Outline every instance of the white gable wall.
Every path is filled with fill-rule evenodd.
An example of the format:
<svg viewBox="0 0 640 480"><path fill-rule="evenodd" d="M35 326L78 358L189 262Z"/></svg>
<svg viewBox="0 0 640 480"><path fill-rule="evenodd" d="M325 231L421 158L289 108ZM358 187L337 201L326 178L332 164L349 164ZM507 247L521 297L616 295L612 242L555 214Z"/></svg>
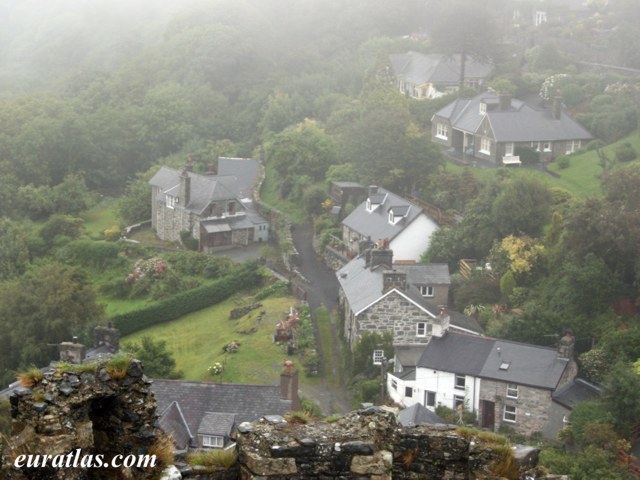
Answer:
<svg viewBox="0 0 640 480"><path fill-rule="evenodd" d="M438 229L438 225L430 218L426 214L421 214L408 226L390 242L390 247L394 253L394 261L403 260L414 260L419 263L421 255L427 250L430 244L432 234Z"/></svg>
<svg viewBox="0 0 640 480"><path fill-rule="evenodd" d="M466 407L470 410L477 411L479 406L480 378L465 375L465 386L464 390L455 387L455 373L435 370L424 368L416 368L416 375L415 388L419 390L418 395L419 401L425 405L429 409L434 410L434 408L426 405L426 401L425 392L430 391L436 393L436 405L442 405L453 409L455 404L455 396L465 397Z"/></svg>

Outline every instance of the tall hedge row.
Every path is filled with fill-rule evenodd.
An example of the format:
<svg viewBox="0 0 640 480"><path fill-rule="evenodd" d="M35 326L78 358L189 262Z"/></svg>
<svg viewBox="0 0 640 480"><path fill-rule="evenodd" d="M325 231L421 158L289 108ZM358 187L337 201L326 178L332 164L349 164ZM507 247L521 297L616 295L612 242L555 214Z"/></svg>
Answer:
<svg viewBox="0 0 640 480"><path fill-rule="evenodd" d="M202 286L191 290L179 293L171 297L138 310L113 316L111 320L114 326L120 330L121 335L125 336L151 326L176 319L184 315L216 304L224 300L237 291L255 286L260 282L261 278L256 265L252 263L244 266L233 273L222 278L211 284Z"/></svg>

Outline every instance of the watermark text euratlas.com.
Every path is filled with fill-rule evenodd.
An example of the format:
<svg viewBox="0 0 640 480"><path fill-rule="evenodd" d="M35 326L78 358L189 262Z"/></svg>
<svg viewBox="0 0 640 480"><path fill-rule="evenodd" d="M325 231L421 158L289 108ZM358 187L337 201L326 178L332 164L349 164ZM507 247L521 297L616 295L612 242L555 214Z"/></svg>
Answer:
<svg viewBox="0 0 640 480"><path fill-rule="evenodd" d="M16 457L13 463L14 467L19 468L43 468L47 467L58 468L139 468L152 468L156 466L156 455L124 455L118 454L108 459L105 455L99 454L82 454L79 448L66 454L52 455L28 454L23 454Z"/></svg>

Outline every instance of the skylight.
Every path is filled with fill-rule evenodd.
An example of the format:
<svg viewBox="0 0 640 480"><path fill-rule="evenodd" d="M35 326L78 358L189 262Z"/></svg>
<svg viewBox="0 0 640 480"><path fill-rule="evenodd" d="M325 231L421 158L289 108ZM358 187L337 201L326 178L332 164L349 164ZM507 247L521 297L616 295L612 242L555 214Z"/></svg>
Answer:
<svg viewBox="0 0 640 480"><path fill-rule="evenodd" d="M500 365L499 369L502 370L507 371L510 365L510 363L509 362L503 361Z"/></svg>

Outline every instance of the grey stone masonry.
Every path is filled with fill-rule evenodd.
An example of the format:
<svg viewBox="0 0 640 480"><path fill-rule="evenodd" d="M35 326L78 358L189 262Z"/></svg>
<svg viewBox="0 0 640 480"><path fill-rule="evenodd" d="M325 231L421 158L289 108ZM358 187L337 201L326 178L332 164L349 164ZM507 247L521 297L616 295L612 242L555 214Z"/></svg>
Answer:
<svg viewBox="0 0 640 480"><path fill-rule="evenodd" d="M495 428L496 432L502 425L513 429L517 432L528 436L538 432L542 432L547 423L552 401L552 391L544 389L515 384L517 388L517 399L514 395L516 391L512 388L507 392L508 383L504 382L486 379L482 379L479 394L481 410L483 406L483 400L495 402ZM505 415L505 405L509 407L515 407L515 421L512 421L512 414ZM481 419L484 412L480 411L478 415Z"/></svg>

